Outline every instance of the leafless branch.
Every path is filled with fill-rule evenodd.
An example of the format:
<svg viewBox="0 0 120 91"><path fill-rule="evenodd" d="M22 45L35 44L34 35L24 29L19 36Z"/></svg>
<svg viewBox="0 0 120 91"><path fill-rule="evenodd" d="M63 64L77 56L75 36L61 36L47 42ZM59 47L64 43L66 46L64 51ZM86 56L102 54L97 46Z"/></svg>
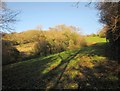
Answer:
<svg viewBox="0 0 120 91"><path fill-rule="evenodd" d="M15 30L11 27L10 26L11 24L16 22L18 20L16 19L17 15L21 12L19 11L14 11L7 8L5 3L0 1L0 16L1 14L0 19L0 31L5 32L6 31L11 32L11 30Z"/></svg>

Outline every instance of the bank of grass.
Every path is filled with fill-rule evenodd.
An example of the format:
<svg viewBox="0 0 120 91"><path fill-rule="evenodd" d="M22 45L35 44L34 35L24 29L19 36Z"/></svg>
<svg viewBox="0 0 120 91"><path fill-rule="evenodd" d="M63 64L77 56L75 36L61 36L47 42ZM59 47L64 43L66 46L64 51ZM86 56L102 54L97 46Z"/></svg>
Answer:
<svg viewBox="0 0 120 91"><path fill-rule="evenodd" d="M63 89L71 89L82 88L89 89L87 88L98 89L109 89L114 89L119 88L118 83L118 74L120 67L117 63L116 61L111 61L106 58L106 55L104 49L106 45L106 43L98 43L93 45L79 49L67 51L45 57L40 57L28 60L21 62L16 63L4 66L3 69L3 80L2 78L3 89L7 88L20 89L20 88L23 89L48 89L52 88L52 89L56 88Z"/></svg>
<svg viewBox="0 0 120 91"><path fill-rule="evenodd" d="M85 39L88 44L93 44L102 42L106 42L106 38L101 38L98 36L93 37L91 36L87 37L86 35Z"/></svg>

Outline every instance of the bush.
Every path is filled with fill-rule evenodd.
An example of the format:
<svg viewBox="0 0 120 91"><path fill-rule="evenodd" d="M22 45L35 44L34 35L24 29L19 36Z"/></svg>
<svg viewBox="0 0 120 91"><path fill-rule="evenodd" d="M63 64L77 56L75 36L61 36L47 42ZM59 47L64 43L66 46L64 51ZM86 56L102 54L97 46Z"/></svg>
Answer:
<svg viewBox="0 0 120 91"><path fill-rule="evenodd" d="M99 32L99 37L101 38L105 38L106 36L106 34L102 31Z"/></svg>
<svg viewBox="0 0 120 91"><path fill-rule="evenodd" d="M18 50L14 47L13 47L11 42L10 41L2 40L2 65L11 64L9 63L14 63L20 60L20 54Z"/></svg>
<svg viewBox="0 0 120 91"><path fill-rule="evenodd" d="M108 26L104 26L98 33L99 37L104 38L106 37L106 33L108 29Z"/></svg>
<svg viewBox="0 0 120 91"><path fill-rule="evenodd" d="M51 27L48 31L36 30L29 30L24 32L18 33L5 34L3 37L4 41L5 40L13 41L11 42L15 45L20 44L18 45L30 43L35 43L34 49L32 54L30 55L36 55L45 56L51 54L58 53L64 51L78 48L86 46L86 43L83 37L79 34L78 29L78 28L71 26L61 25L57 25L59 26L56 26L52 28ZM14 48L11 46L10 46L10 47ZM9 48L8 50L10 50Z"/></svg>
<svg viewBox="0 0 120 91"><path fill-rule="evenodd" d="M96 37L98 35L95 34L91 34L92 37Z"/></svg>
<svg viewBox="0 0 120 91"><path fill-rule="evenodd" d="M41 38L36 44L35 47L35 55L45 56L44 55L46 56L49 52L48 53L49 49L49 44L46 40Z"/></svg>
<svg viewBox="0 0 120 91"><path fill-rule="evenodd" d="M86 43L84 39L78 32L74 30L75 28L68 26L63 25L59 25L59 26L56 27L58 28L54 27L56 28L52 28L48 31L46 31L39 36L39 40L38 38L36 45L35 46L35 54L39 55L44 56L51 54L58 53L64 51L78 48L86 46Z"/></svg>

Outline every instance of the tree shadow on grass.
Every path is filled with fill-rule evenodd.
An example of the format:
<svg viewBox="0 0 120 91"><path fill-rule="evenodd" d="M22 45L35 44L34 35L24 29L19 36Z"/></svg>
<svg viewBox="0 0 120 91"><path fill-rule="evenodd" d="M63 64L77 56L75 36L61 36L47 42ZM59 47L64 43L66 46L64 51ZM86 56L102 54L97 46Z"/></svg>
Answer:
<svg viewBox="0 0 120 91"><path fill-rule="evenodd" d="M7 66L3 67L2 72L2 88L5 89L18 89L22 88L22 89L26 88L24 89L30 88L28 89L33 88L34 88L34 86L37 76L41 73L42 76L42 71L45 69L47 64L53 62L58 58L54 56L49 56L51 57L43 58L39 58L33 59L26 61L22 62L9 65L5 65Z"/></svg>
<svg viewBox="0 0 120 91"><path fill-rule="evenodd" d="M88 67L82 66L80 66L80 64L78 69L74 69L74 70L78 70L81 74L82 72L83 77L81 77L78 75L77 74L75 78L74 78L78 85L78 89L80 90L81 89L120 89L120 87L119 80L120 82L118 75L118 71L116 70L119 70L115 67L113 66L112 68L111 64L107 65L105 64L107 63L101 63L103 64L98 64L93 67L92 69Z"/></svg>
<svg viewBox="0 0 120 91"><path fill-rule="evenodd" d="M55 89L59 83L59 82L63 75L70 61L78 54L79 54L80 50L75 53L71 55L70 53L69 56L65 59L64 59L59 55L58 55L61 59L60 65L59 63L55 68L54 68L44 75L42 75L44 76L39 79L37 85L39 85L35 87L37 88L50 89L48 88L53 89Z"/></svg>
<svg viewBox="0 0 120 91"><path fill-rule="evenodd" d="M107 44L103 42L104 43L97 43L87 47L84 49L83 50L83 54L87 55L88 56L96 56L94 55L98 56L101 56L106 57L107 55L106 48L108 45Z"/></svg>
<svg viewBox="0 0 120 91"><path fill-rule="evenodd" d="M76 57L79 53L82 54L81 57L85 55L90 56L98 56L109 57L106 53L105 47L106 49L107 45L106 43L99 43L95 44L91 46L83 48L74 54L75 55L70 55L69 57L65 59L61 58L62 60L60 64L54 68L44 75L43 76L43 77L38 80L41 82L37 84L40 85L35 88L53 89L57 88L58 90L59 88L59 83L64 89L65 85L63 87L62 83L63 85L65 82L62 82L61 84L61 79L64 75L64 78L68 79L70 81L66 81L66 82L73 81L73 82L75 81L78 85L78 89L89 89L87 88L94 89L101 89L112 88L112 89L120 87L118 85L118 81L120 81L115 79L118 79L118 74L117 74L113 72L112 72L115 67L109 66L111 65L113 64L110 64L107 69L106 65L110 63L109 62L106 64L102 63L102 65L98 63L97 62L97 66L96 63L93 68L91 68L84 66L79 66L80 73L82 73L84 77L85 78L80 78L76 76L74 79L74 80L70 78L69 78L69 74L65 77L64 73L65 73L67 67L70 61ZM70 72L72 70L71 68ZM113 70L109 71L111 69ZM69 84L69 83L65 83L67 84Z"/></svg>
<svg viewBox="0 0 120 91"><path fill-rule="evenodd" d="M98 43L96 44L95 44L91 46L89 46L86 52L84 51L85 54L89 56L100 56L108 58L104 60L99 62L98 60L96 63L93 61L94 66L95 67L91 68L84 66L82 66L78 64L79 66L78 70L83 74L84 78L80 79L77 75L75 79L77 79L78 89L120 89L119 78L118 74L120 71L120 65L118 63L119 59L118 61L115 61L114 57L111 57L111 54L114 55L111 51L108 43Z"/></svg>
<svg viewBox="0 0 120 91"><path fill-rule="evenodd" d="M98 56L102 56L108 58L110 60L111 60L119 61L120 59L118 59L116 60L116 55L114 50L111 50L114 48L111 48L109 43L101 42L102 43L97 43L87 47L87 49L88 50L84 51L84 53L87 52L85 53L89 56L93 56L97 55Z"/></svg>
<svg viewBox="0 0 120 91"><path fill-rule="evenodd" d="M69 74L66 75L65 72L71 60L75 58L77 55L81 60L81 57L85 55L90 57L97 56L110 57L105 53L108 52L104 49L107 47L103 45L107 45L104 43L99 43L91 46L85 47L79 50L72 52L68 52L67 55L68 55L66 59L66 57L62 57L63 55L54 56L50 56L41 58L32 59L28 61L20 62L22 63L17 63L18 65L14 64L9 66L6 66L5 69L3 67L3 84L4 88L11 88L18 89L20 88L25 89L29 88L28 89L50 89L59 88L58 84L59 85L60 83L62 88L63 87L65 87L65 82L63 82L61 83L61 79L64 77L67 81L66 85L67 84L71 81L76 82L78 85L78 89L85 88L106 88L112 86L111 84L114 84L114 87L118 86L116 80L112 81L105 78L111 75L107 73L111 73L112 75L113 78L116 79L113 74L114 70L113 69L117 67L114 67L113 64L110 64L111 66L109 66L109 69L106 68L104 68L108 65L103 63L104 64L95 65L94 68L91 68L83 66L79 66L79 68L77 69L75 68L74 70L78 70L79 71L84 75L85 79L80 77L79 75L75 75L77 76L74 78L70 78ZM61 61L58 65L53 67L50 71L44 74L42 72L47 68L49 63L51 64L55 62L59 59L61 59ZM107 72L104 70L109 70L110 68L112 68L112 70ZM72 71L73 69L71 69L68 71ZM79 63L75 65L79 65ZM107 86L104 84L108 84ZM82 61L78 61L80 62ZM99 77L100 75L100 79ZM115 75L116 77L116 74Z"/></svg>

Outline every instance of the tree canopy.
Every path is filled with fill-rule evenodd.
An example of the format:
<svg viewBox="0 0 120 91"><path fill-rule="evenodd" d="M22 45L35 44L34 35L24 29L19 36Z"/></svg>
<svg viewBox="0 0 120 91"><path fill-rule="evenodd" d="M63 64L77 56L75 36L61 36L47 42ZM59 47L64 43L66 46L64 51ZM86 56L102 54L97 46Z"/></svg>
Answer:
<svg viewBox="0 0 120 91"><path fill-rule="evenodd" d="M116 57L119 58L120 50L120 1L118 2L100 2L97 4L97 8L100 12L100 22L106 25L108 28L107 27L106 37L109 41L110 45L112 46L112 50L114 50L116 54Z"/></svg>

